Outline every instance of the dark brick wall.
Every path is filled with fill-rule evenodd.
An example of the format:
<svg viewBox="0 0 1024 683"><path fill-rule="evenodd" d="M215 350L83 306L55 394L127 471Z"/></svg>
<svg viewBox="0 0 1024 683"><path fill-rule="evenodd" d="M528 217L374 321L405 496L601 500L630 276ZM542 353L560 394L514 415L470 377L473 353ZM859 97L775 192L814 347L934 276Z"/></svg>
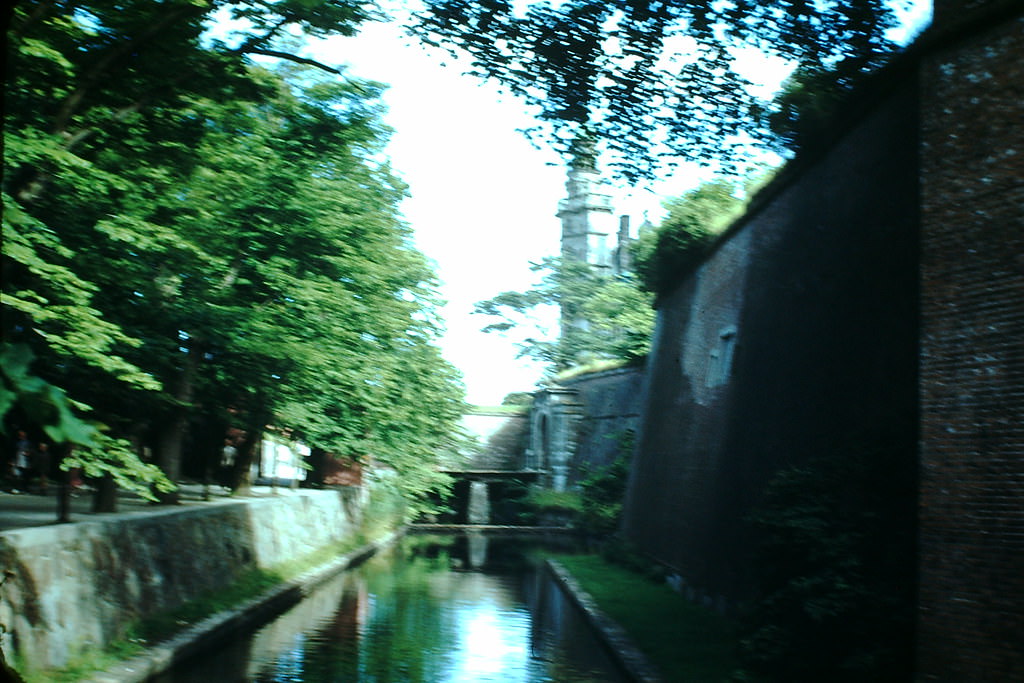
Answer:
<svg viewBox="0 0 1024 683"><path fill-rule="evenodd" d="M912 80L890 94L822 156L803 158L768 190L769 198L732 231L697 273L661 301L643 425L627 503L624 531L645 550L678 569L690 588L716 602L750 597L753 540L744 518L758 502L766 482L779 467L838 450L851 438L895 423L893 471L913 469L916 463L917 207L917 94ZM732 365L725 381L717 381L714 368L734 332Z"/></svg>
<svg viewBox="0 0 1024 683"><path fill-rule="evenodd" d="M921 352L922 450L920 521L919 675L922 680L1024 680L1024 20L1018 18L943 46L924 60L922 83L922 329ZM954 2L945 2L936 18L956 19Z"/></svg>
<svg viewBox="0 0 1024 683"><path fill-rule="evenodd" d="M635 434L638 427L644 374L642 367L633 367L585 375L563 382L562 386L577 392L575 400L583 407L577 425L576 446L570 463L569 484L577 483L589 473L607 466L619 456L627 445L631 446L629 434Z"/></svg>
<svg viewBox="0 0 1024 683"><path fill-rule="evenodd" d="M750 588L750 550L755 542L742 518L757 503L765 482L781 466L836 451L859 434L888 424L893 457L887 476L917 478L919 489L896 498L918 504L917 678L932 681L1024 680L1024 63L1024 7L1017 1L942 0L936 3L936 25L884 78L873 81L875 100L854 128L835 127L828 151L815 159L805 153L774 184L699 271L661 298L636 461L628 495L624 531L644 549L679 570L693 595L742 597ZM716 333L733 319L737 340L729 382L711 388L707 380Z"/></svg>

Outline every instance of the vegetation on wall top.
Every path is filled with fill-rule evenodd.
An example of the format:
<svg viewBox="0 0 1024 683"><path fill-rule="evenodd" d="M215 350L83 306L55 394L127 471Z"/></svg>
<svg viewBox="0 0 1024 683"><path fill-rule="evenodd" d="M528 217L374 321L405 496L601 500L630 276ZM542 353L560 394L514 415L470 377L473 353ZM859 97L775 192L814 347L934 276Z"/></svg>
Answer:
<svg viewBox="0 0 1024 683"><path fill-rule="evenodd" d="M751 197L773 177L773 171L750 175L742 184L721 178L706 182L694 189L666 202L667 216L655 230L642 233L633 246L637 275L644 289L655 294L663 294L702 263L712 246L731 224L743 214Z"/></svg>

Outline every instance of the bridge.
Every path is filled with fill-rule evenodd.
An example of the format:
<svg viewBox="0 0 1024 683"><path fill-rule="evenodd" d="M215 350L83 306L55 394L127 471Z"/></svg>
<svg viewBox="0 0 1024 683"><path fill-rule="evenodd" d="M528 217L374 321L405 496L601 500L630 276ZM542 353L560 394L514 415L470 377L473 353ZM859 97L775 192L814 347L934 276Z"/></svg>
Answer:
<svg viewBox="0 0 1024 683"><path fill-rule="evenodd" d="M526 455L529 433L529 419L527 411L505 406L498 408L474 408L463 418L462 427L477 440L478 449L464 454L461 464L448 467L442 471L456 479L456 519L471 524L487 524L491 522L491 510L492 490L500 490L509 485L534 483L542 477L544 471L526 466Z"/></svg>

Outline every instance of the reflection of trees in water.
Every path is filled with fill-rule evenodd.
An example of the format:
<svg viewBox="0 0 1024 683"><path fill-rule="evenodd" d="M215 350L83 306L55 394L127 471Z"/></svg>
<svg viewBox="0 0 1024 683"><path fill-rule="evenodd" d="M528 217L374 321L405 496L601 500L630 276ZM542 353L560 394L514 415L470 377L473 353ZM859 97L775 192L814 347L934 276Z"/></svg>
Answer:
<svg viewBox="0 0 1024 683"><path fill-rule="evenodd" d="M314 595L306 601L328 606L328 613L291 631L290 640L282 649L280 640L271 664L263 666L258 676L248 679L264 683L283 680L322 683L344 681L427 683L498 676L509 681L555 680L573 682L618 680L605 674L581 674L592 667L576 664L593 659L585 654L568 659L561 652L585 641L561 633L567 624L565 600L535 554L526 551L537 543L487 539L484 562L489 573L473 570L470 556L480 562L481 547L464 536L412 536L349 574L340 592ZM589 632L584 648L599 649ZM587 630L580 622L568 626ZM254 643L253 653L262 652ZM535 627L538 617L544 624Z"/></svg>
<svg viewBox="0 0 1024 683"><path fill-rule="evenodd" d="M299 631L294 634L294 648L276 659L272 666L265 668L255 680L265 682L285 680L294 681L327 681L358 680L361 625L368 611L368 594L364 580L358 576L353 576L336 602L337 608L329 618L318 622L323 625L313 633L308 635ZM306 601L319 601L321 596L317 593Z"/></svg>

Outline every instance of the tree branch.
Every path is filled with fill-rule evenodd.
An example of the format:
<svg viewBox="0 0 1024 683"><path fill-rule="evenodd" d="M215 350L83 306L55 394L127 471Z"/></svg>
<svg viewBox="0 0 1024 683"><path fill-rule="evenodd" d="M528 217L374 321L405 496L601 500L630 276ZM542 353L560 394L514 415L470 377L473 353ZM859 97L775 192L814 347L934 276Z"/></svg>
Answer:
<svg viewBox="0 0 1024 683"><path fill-rule="evenodd" d="M62 103L53 123L52 132L59 134L64 133L72 117L87 94L96 82L100 81L110 67L132 51L158 37L166 28L184 18L200 15L207 11L207 7L188 5L169 11L151 23L140 34L129 37L111 49L83 76L75 89Z"/></svg>
<svg viewBox="0 0 1024 683"><path fill-rule="evenodd" d="M285 52L275 50L260 48L251 48L242 53L245 54L254 54L273 57L301 64L312 66L317 68L340 76L343 72L336 68L329 66L311 58L307 58Z"/></svg>

